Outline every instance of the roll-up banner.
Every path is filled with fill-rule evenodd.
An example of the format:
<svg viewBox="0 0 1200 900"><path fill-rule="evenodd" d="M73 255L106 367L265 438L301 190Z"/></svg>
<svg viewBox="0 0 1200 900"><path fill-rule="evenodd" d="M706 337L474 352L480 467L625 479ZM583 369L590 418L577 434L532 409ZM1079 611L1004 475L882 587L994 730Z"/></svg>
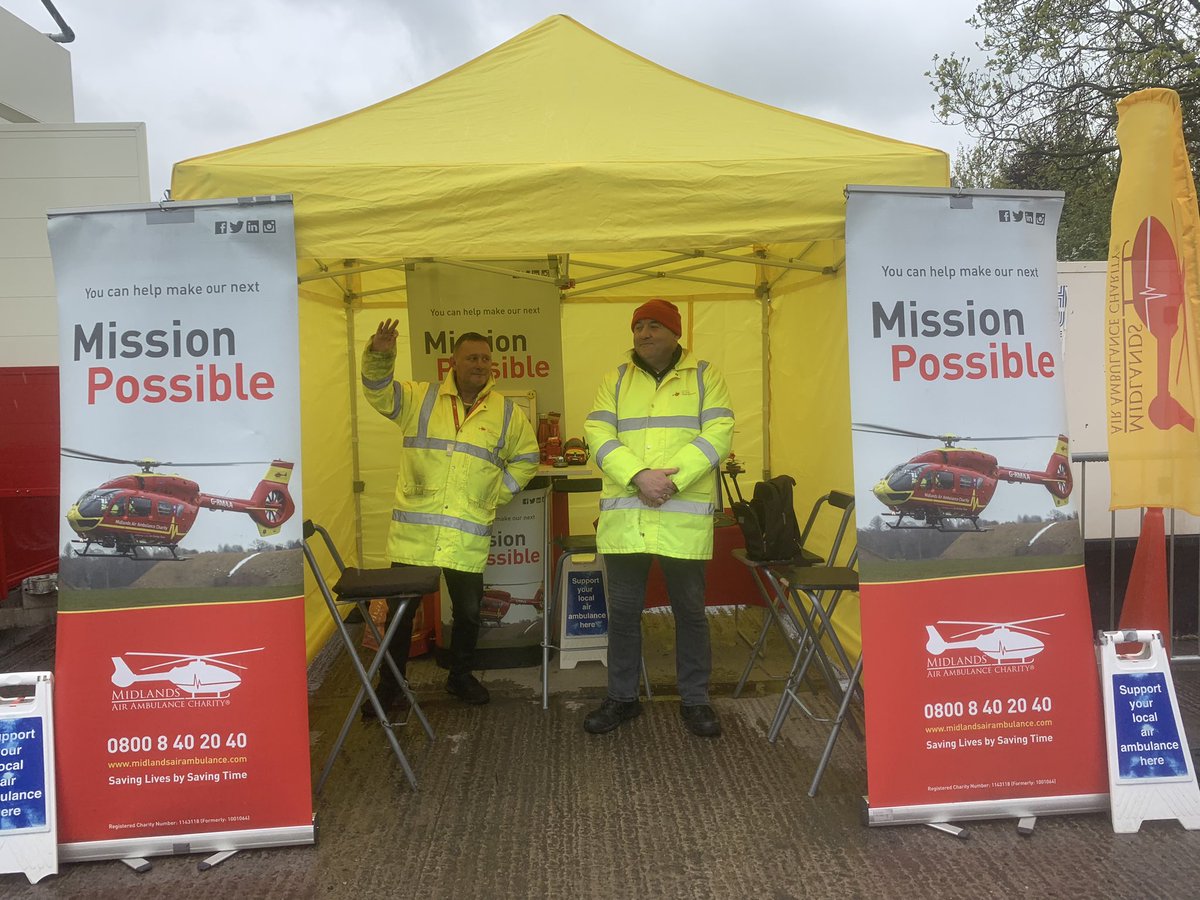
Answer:
<svg viewBox="0 0 1200 900"><path fill-rule="evenodd" d="M1102 712L1069 450L1056 301L1056 231L1063 201L1059 193L984 192L854 186L847 190L847 286L856 506L866 702L869 824L883 824L1104 810L1107 800Z"/></svg>
<svg viewBox="0 0 1200 900"><path fill-rule="evenodd" d="M62 461L60 591L55 672L60 856L69 861L309 843L313 840L305 671L296 264L291 199L286 196L50 212L49 233L59 304Z"/></svg>

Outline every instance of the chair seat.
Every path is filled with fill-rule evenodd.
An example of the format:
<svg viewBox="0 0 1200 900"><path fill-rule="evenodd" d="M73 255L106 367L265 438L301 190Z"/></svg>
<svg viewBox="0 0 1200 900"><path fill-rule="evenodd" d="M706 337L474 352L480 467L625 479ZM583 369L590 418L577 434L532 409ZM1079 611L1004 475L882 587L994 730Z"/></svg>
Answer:
<svg viewBox="0 0 1200 900"><path fill-rule="evenodd" d="M821 566L825 560L819 555L802 548L799 554L794 559L773 561L767 560L755 560L750 558L745 548L734 548L731 555L744 565L751 567L769 567L789 566L806 568Z"/></svg>
<svg viewBox="0 0 1200 900"><path fill-rule="evenodd" d="M809 591L857 591L859 586L859 575L855 569L844 567L806 566L792 566L778 569L785 582L799 589Z"/></svg>
<svg viewBox="0 0 1200 900"><path fill-rule="evenodd" d="M332 589L341 601L402 596L424 595L439 590L440 568L431 566L403 566L397 567L358 569L347 567Z"/></svg>

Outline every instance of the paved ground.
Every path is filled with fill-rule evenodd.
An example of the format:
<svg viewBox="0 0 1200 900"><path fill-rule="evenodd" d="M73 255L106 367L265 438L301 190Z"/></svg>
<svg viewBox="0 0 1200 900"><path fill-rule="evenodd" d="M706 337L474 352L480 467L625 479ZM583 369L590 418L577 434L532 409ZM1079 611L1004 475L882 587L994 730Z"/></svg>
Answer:
<svg viewBox="0 0 1200 900"><path fill-rule="evenodd" d="M823 727L793 715L775 746L764 735L778 699L776 686L759 674L743 699L729 697L746 650L734 640L730 616L715 620L716 701L726 732L719 740L698 740L684 732L673 695L669 617L647 616L649 669L657 694L641 718L607 736L589 736L579 728L583 714L603 696L603 669L596 663L556 675L550 710L541 710L537 669L485 672L494 700L487 708L464 708L442 692L443 673L427 660L414 666L413 677L439 739L429 746L415 727L402 736L422 782L419 794L411 792L379 736L358 724L316 808L320 827L317 846L242 852L208 872L197 871L198 856L159 858L140 876L118 862L76 864L33 887L20 875L0 875L0 897L142 898L576 898L911 898L1180 898L1200 896L1200 836L1172 823L1147 823L1137 835L1114 835L1105 815L1043 818L1029 838L1018 835L1012 820L971 824L967 841L922 826L868 828L859 823L865 777L862 741L844 733L817 799L806 794L825 736ZM310 710L315 773L354 689L353 676L344 657L314 668ZM41 667L52 663L53 634L46 628L0 650L7 671ZM1175 672L1181 704L1192 743L1200 739L1200 667ZM775 646L770 665L783 667L782 651Z"/></svg>

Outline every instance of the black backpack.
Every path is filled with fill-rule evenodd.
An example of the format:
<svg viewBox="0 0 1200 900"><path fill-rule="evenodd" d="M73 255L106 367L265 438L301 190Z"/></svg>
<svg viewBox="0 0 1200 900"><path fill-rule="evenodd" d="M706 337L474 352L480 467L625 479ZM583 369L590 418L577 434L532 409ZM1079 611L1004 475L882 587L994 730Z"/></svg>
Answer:
<svg viewBox="0 0 1200 900"><path fill-rule="evenodd" d="M801 553L801 534L793 504L793 488L796 482L791 476L781 475L755 485L751 501L740 500L732 504L732 511L742 531L748 558L757 561L791 561Z"/></svg>

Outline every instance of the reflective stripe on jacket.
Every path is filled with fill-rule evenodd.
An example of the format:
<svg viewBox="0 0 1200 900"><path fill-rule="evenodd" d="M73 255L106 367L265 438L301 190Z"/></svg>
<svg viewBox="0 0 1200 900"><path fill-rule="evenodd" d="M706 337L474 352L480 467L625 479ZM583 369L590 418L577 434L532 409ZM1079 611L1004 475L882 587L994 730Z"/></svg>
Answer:
<svg viewBox="0 0 1200 900"><path fill-rule="evenodd" d="M404 434L387 549L390 560L418 565L432 565L470 572L484 571L496 509L510 500L536 473L539 455L535 434L522 410L494 389L494 381L490 378L468 414L464 412L452 373L439 385L393 380L395 354L366 350L363 355L361 375L365 397L375 409L398 425Z"/></svg>
<svg viewBox="0 0 1200 900"><path fill-rule="evenodd" d="M709 559L712 555L717 469L730 450L734 423L726 382L713 366L684 350L675 367L659 383L631 360L605 375L585 424L585 434L595 462L604 474L597 542L600 553L648 553L684 559ZM659 508L643 505L631 480L641 469L679 468L671 478L678 492Z"/></svg>

